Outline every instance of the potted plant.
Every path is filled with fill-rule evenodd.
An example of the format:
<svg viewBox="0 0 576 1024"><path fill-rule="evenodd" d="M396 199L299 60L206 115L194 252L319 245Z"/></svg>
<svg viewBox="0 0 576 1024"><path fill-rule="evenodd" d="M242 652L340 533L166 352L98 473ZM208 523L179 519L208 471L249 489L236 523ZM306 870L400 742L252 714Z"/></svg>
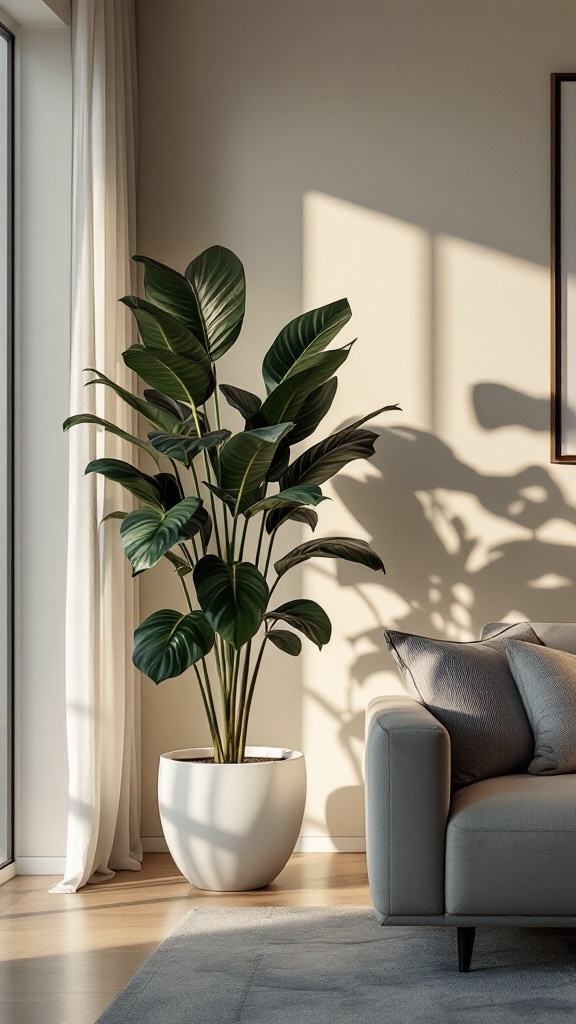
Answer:
<svg viewBox="0 0 576 1024"><path fill-rule="evenodd" d="M245 276L241 261L227 248L212 246L192 261L183 274L148 257L133 257L144 266L144 299L130 295L122 299L136 319L141 341L123 353L123 359L145 385L142 396L126 391L95 369L88 384L108 386L146 422L146 437L134 436L90 413L67 418L63 429L90 422L135 444L135 465L109 457L92 461L86 468L123 485L141 504L131 513L114 512L105 517L120 519L120 539L135 576L167 558L182 585L183 608L155 610L134 632L133 664L157 684L192 668L200 692L212 746L163 754L159 774L159 803L164 834L175 861L187 878L201 888L239 890L265 886L280 872L292 851L302 822L305 793L304 757L297 751L246 746L253 695L266 648L271 643L291 657L301 653L301 634L320 648L331 639L331 620L315 601L302 599L276 604L276 585L291 568L315 557L341 558L384 571L382 560L364 541L342 537L312 538L273 560L273 550L283 524L293 519L314 531L319 517L315 508L325 499L320 486L351 460L371 457L377 434L362 427L372 416L398 406L386 406L337 431L295 456L293 448L314 432L332 404L337 388L336 372L348 357L353 343L332 350L327 347L352 316L346 298L298 316L281 331L263 359L264 397L217 380L217 363L238 339L245 312ZM243 419L243 427L233 433L221 421L222 398ZM146 473L137 463L143 449L154 470Z"/></svg>

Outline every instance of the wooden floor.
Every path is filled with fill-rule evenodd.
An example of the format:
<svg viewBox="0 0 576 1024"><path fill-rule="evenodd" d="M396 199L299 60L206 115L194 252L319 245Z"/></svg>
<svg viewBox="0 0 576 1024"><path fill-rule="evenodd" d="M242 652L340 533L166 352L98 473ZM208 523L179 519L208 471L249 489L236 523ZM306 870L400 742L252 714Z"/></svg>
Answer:
<svg viewBox="0 0 576 1024"><path fill-rule="evenodd" d="M112 880L71 895L50 894L48 890L58 879L47 876L18 876L0 887L0 1024L93 1024L156 946L189 910L199 906L369 906L364 854L295 854L277 880L264 891L238 894L201 893L182 878L167 854L146 854L141 872L119 872Z"/></svg>

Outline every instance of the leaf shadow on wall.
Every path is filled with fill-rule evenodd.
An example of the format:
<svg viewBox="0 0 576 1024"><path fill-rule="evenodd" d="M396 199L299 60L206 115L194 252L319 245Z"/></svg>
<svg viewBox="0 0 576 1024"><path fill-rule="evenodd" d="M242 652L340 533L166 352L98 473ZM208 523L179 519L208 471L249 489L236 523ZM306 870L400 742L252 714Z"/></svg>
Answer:
<svg viewBox="0 0 576 1024"><path fill-rule="evenodd" d="M344 806L362 803L361 749L364 730L364 713L351 710L358 705L358 689L384 667L396 671L383 639L383 627L463 641L478 638L482 624L512 616L533 621L573 620L576 579L576 507L569 502L547 468L533 464L513 474L484 474L461 460L445 442L430 432L407 426L380 429L375 454L369 465L378 472L361 481L343 473L333 481L334 491L365 532L367 541L383 556L388 571L380 583L394 598L394 606L403 609L395 618L383 621L371 588L370 608L378 624L368 630L349 634L346 640L359 652L352 662L345 713L323 698L324 711L339 720L340 743L358 778L357 794L351 793L354 787L334 791L327 800L326 811L330 833ZM474 387L471 400L478 423L488 431L518 427L537 432L549 430L549 400L530 397L499 384L481 383ZM338 562L336 576L341 587L354 587L367 603L363 585L375 579L359 566ZM574 531L572 543L555 540L559 531L563 537Z"/></svg>

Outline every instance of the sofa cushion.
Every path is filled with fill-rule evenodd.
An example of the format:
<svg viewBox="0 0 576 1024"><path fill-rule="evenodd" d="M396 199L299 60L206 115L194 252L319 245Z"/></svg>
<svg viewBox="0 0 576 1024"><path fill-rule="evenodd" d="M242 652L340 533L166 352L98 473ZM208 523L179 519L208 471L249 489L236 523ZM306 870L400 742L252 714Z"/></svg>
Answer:
<svg viewBox="0 0 576 1024"><path fill-rule="evenodd" d="M410 692L419 698L446 728L450 736L452 749L452 779L457 784L465 784L498 775L525 770L533 754L533 734L520 697L509 668L504 645L505 637L513 637L536 644L542 643L527 622L504 627L498 635L484 641L462 642L432 639L392 630L385 631L386 642Z"/></svg>
<svg viewBox="0 0 576 1024"><path fill-rule="evenodd" d="M576 654L576 623L570 622L531 622L530 624L538 637L546 646L571 653ZM483 626L481 636L483 640L500 633L506 624L502 622L492 622Z"/></svg>
<svg viewBox="0 0 576 1024"><path fill-rule="evenodd" d="M576 915L576 775L545 777L522 774L484 780L459 790L453 798L446 834L446 909L449 914L468 915Z"/></svg>
<svg viewBox="0 0 576 1024"><path fill-rule="evenodd" d="M553 775L576 771L576 655L546 647L539 647L516 640L507 640L505 645L510 667L524 704L535 738L535 751L527 772L536 775Z"/></svg>

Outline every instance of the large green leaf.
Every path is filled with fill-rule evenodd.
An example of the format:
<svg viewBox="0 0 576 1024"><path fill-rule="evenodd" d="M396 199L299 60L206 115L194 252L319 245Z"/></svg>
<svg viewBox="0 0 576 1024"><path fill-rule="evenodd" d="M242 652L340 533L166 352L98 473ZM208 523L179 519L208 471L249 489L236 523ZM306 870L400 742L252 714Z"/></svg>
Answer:
<svg viewBox="0 0 576 1024"><path fill-rule="evenodd" d="M371 412L331 435L302 454L286 471L281 480L281 487L287 487L302 483L321 484L334 475L348 462L358 458L370 458L374 452L374 442L377 438L377 433L371 431L358 429L362 424L384 412L400 410L398 405L387 405ZM291 433L291 441L295 431L294 429Z"/></svg>
<svg viewBox="0 0 576 1024"><path fill-rule="evenodd" d="M100 521L100 525L106 522L114 520L124 520L129 513L122 511L114 511L104 516Z"/></svg>
<svg viewBox="0 0 576 1024"><path fill-rule="evenodd" d="M185 272L197 305L202 333L201 339L210 353L212 360L217 360L234 344L241 330L245 308L245 278L243 265L236 255L228 249L221 246L216 245L207 249L191 262Z"/></svg>
<svg viewBox="0 0 576 1024"><path fill-rule="evenodd" d="M313 486L294 486L262 499L249 507L245 512L246 517L250 517L260 512L287 506L311 505L316 507L321 501L326 500L319 487Z"/></svg>
<svg viewBox="0 0 576 1024"><path fill-rule="evenodd" d="M142 415L151 424L164 430L171 431L177 422L175 418L153 404L138 397L125 390L103 374L92 368L88 368L87 372L98 374L96 378L86 382L84 386L99 384L109 387L128 405Z"/></svg>
<svg viewBox="0 0 576 1024"><path fill-rule="evenodd" d="M254 565L248 562L228 564L215 555L209 554L199 560L192 572L198 601L211 626L230 645L238 649L254 636L262 622L269 595L269 588L264 578Z"/></svg>
<svg viewBox="0 0 576 1024"><path fill-rule="evenodd" d="M285 521L292 520L305 523L314 531L318 523L318 515L313 508L306 507L299 507L295 508L279 509L270 511L266 519L266 530L268 534L272 533L282 525Z"/></svg>
<svg viewBox="0 0 576 1024"><path fill-rule="evenodd" d="M162 500L161 489L154 478L142 472L124 461L110 458L102 458L90 462L85 469L85 475L95 472L109 479L118 483L144 503L155 508L161 508Z"/></svg>
<svg viewBox="0 0 576 1024"><path fill-rule="evenodd" d="M236 502L235 497L229 494L221 488L214 484L203 480L204 486L222 502L229 509L231 513L234 513Z"/></svg>
<svg viewBox="0 0 576 1024"><path fill-rule="evenodd" d="M284 422L279 424L232 435L222 446L219 452L219 481L221 488L235 499L235 514L243 512L260 497L262 485L265 481L267 471L272 461L277 444L290 429L293 424Z"/></svg>
<svg viewBox="0 0 576 1024"><path fill-rule="evenodd" d="M301 632L321 649L331 639L332 626L329 618L320 605L310 599L297 599L286 603L274 610L268 612L264 615L265 620L282 620Z"/></svg>
<svg viewBox="0 0 576 1024"><path fill-rule="evenodd" d="M274 645L284 652L292 656L297 656L301 653L302 645L300 639L291 632L284 630L270 630L265 633L265 637L274 643Z"/></svg>
<svg viewBox="0 0 576 1024"><path fill-rule="evenodd" d="M163 557L171 562L179 576L183 576L188 574L192 571L192 567L188 561L176 555L173 551L170 550L165 552ZM119 511L115 511L108 514L101 519L101 524L113 520L125 520L130 513ZM203 512L207 515L204 509L200 508L197 512L187 524L187 529L190 530L190 525L199 514Z"/></svg>
<svg viewBox="0 0 576 1024"><path fill-rule="evenodd" d="M257 414L262 404L261 399L256 395L246 390L229 385L221 384L219 388L230 406L237 410L247 422Z"/></svg>
<svg viewBox="0 0 576 1024"><path fill-rule="evenodd" d="M150 508L138 509L128 515L120 528L121 541L125 552L136 572L151 568L171 547L187 538L186 526L200 505L197 497L188 497L167 511Z"/></svg>
<svg viewBox="0 0 576 1024"><path fill-rule="evenodd" d="M191 419L192 415L192 411L189 406L183 403L177 402L165 395L153 389L149 388L144 390L144 398L157 409L168 414L173 419L177 421L178 425L176 429L180 429L182 424Z"/></svg>
<svg viewBox="0 0 576 1024"><path fill-rule="evenodd" d="M180 321L151 303L134 296L126 296L122 301L131 309L137 321L140 335L144 346L151 350L166 350L199 364L208 376L213 375L210 359L203 345Z"/></svg>
<svg viewBox="0 0 576 1024"><path fill-rule="evenodd" d="M169 434L155 430L147 435L155 451L165 456L176 460L188 467L196 455L202 450L212 447L221 443L231 435L230 430L222 430L210 432L201 436L186 437L181 435Z"/></svg>
<svg viewBox="0 0 576 1024"><path fill-rule="evenodd" d="M134 639L133 661L135 666L156 683L179 675L210 652L214 643L214 632L202 612L196 611L184 615L171 609L163 609L153 613L135 630Z"/></svg>
<svg viewBox="0 0 576 1024"><path fill-rule="evenodd" d="M271 392L259 410L258 418L266 423L273 424L289 420L297 421L298 415L309 395L330 378L349 356L350 347L346 346L341 349L319 353L311 358L309 366L304 370L286 378Z"/></svg>
<svg viewBox="0 0 576 1024"><path fill-rule="evenodd" d="M203 404L210 396L214 388L214 379L212 372L208 374L203 366L166 350L148 350L139 343L122 353L125 364L153 388L178 401L189 403L194 406Z"/></svg>
<svg viewBox="0 0 576 1024"><path fill-rule="evenodd" d="M347 299L341 300L300 315L283 328L266 354L263 364L263 376L268 394L286 377L307 368L309 359L325 349L331 341L351 317L351 312Z"/></svg>
<svg viewBox="0 0 576 1024"><path fill-rule="evenodd" d="M201 341L201 323L196 300L189 283L184 276L177 271L159 262L144 256L136 255L132 260L144 264L144 288L147 298L174 316L181 322Z"/></svg>
<svg viewBox="0 0 576 1024"><path fill-rule="evenodd" d="M188 561L175 554L173 551L170 550L164 553L164 557L172 564L177 575L181 577L188 575L192 571L192 567Z"/></svg>
<svg viewBox="0 0 576 1024"><path fill-rule="evenodd" d="M212 520L205 507L201 505L188 522L185 527L186 533L188 538L193 538L198 532L201 534L205 547L209 543L212 532Z"/></svg>
<svg viewBox="0 0 576 1024"><path fill-rule="evenodd" d="M136 436L126 432L111 422L92 414L84 413L72 416L66 419L63 425L64 432L79 424L90 424L102 427L107 431L139 447L143 450L158 462L158 454L151 445Z"/></svg>
<svg viewBox="0 0 576 1024"><path fill-rule="evenodd" d="M266 482L278 482L285 472L289 465L291 450L291 436L292 431L283 438L278 445L271 463L266 475Z"/></svg>
<svg viewBox="0 0 576 1024"><path fill-rule="evenodd" d="M293 549L285 556L274 564L277 574L281 576L292 567L313 557L324 557L337 558L362 564L372 569L385 571L382 561L365 541L342 537L332 537L309 541Z"/></svg>
<svg viewBox="0 0 576 1024"><path fill-rule="evenodd" d="M169 509L180 502L185 496L174 474L162 472L154 475L154 480L161 494L161 504L164 509Z"/></svg>
<svg viewBox="0 0 576 1024"><path fill-rule="evenodd" d="M352 460L370 458L374 453L374 442L379 435L372 431L359 429L351 433L340 432L332 435L312 447L295 460L287 469L281 481L281 488L290 488L304 484L322 484L336 474L342 468Z"/></svg>
<svg viewBox="0 0 576 1024"><path fill-rule="evenodd" d="M337 391L338 383L338 377L332 377L308 395L305 402L298 412L289 440L291 445L295 445L313 434L330 409Z"/></svg>

